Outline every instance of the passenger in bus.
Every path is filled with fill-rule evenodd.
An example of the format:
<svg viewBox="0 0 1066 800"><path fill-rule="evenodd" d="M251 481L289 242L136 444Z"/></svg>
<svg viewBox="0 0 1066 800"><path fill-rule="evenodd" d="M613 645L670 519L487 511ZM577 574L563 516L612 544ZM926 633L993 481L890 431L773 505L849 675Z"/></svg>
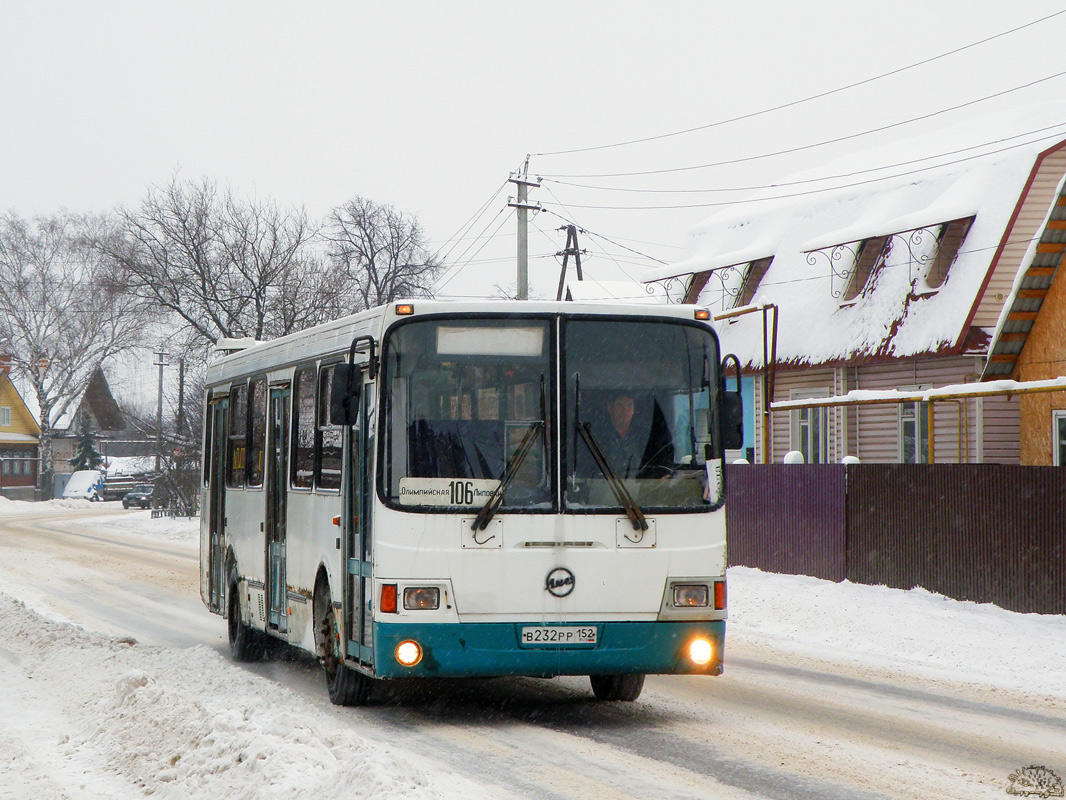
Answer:
<svg viewBox="0 0 1066 800"><path fill-rule="evenodd" d="M635 424L634 419L638 411L636 399L631 395L623 393L616 396L608 402L606 410L609 423L601 444L608 461L618 478L655 478L669 476L672 472L674 457L672 440L665 417L657 402L652 401L651 413L640 414L640 421Z"/></svg>

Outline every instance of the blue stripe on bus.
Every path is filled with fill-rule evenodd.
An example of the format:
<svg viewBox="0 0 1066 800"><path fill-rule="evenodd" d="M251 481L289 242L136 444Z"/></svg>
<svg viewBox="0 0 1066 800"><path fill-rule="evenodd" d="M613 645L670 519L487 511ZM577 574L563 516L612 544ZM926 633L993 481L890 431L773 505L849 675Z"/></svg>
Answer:
<svg viewBox="0 0 1066 800"><path fill-rule="evenodd" d="M699 622L622 622L590 623L598 627L598 642L595 646L577 645L571 647L552 645L540 647L519 644L519 631L524 625L537 623L374 623L375 675L385 678L412 677L465 677L520 676L548 677L570 675L640 673L651 674L716 674L720 671L725 629L725 621ZM711 639L716 657L703 667L692 664L684 652L687 643L699 635ZM410 668L401 666L394 657L396 645L407 639L416 640L425 652L420 663Z"/></svg>

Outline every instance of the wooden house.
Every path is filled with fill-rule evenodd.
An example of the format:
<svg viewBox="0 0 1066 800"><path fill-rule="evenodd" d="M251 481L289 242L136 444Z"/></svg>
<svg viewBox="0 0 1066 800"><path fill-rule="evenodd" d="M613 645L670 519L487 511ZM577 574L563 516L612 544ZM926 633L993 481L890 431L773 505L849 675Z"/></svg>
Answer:
<svg viewBox="0 0 1066 800"><path fill-rule="evenodd" d="M1005 396L926 402L813 407L766 413L768 403L840 395L857 390L920 389L973 382L993 377L1063 374L1065 309L1051 280L1065 247L1066 106L1050 105L1011 119L1015 132L974 125L860 155L782 184L713 215L691 231L680 262L644 275L645 282L683 281L686 300L708 306L716 315L724 352L733 352L755 384L755 460L781 462L789 451L799 451L807 462L836 462L847 456L878 463L1020 463L1033 447L1050 456L1051 402L1066 440L1066 393L1020 398ZM1022 406L1041 404L1041 433L1022 434ZM1060 304L1036 325L1033 303L1046 297ZM1021 321L1032 330L1027 339L1019 336Z"/></svg>
<svg viewBox="0 0 1066 800"><path fill-rule="evenodd" d="M34 499L38 470L38 440L40 429L36 421L10 377L7 365L0 361L0 494L9 499L26 500Z"/></svg>

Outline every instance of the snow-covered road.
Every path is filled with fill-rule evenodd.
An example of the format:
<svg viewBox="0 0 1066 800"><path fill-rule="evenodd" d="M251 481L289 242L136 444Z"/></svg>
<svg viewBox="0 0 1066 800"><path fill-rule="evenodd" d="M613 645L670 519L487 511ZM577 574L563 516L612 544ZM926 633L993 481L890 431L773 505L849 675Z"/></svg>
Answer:
<svg viewBox="0 0 1066 800"><path fill-rule="evenodd" d="M461 681L400 684L378 692L368 709L331 707L316 663L293 653L249 667L228 659L222 620L207 613L198 599L196 523L150 519L150 514L83 502L30 505L0 501L0 797L23 800L235 797L596 798L1003 798L1017 771L1033 766L1066 777L1066 618L1016 614L930 595L731 569L726 672L721 678L655 677L636 704L595 703L584 679Z"/></svg>

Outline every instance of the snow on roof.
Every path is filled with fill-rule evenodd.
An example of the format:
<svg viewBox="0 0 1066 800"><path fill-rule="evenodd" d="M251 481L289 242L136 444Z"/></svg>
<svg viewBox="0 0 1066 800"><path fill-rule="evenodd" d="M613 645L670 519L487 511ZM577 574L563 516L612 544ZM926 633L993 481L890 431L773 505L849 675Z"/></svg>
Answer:
<svg viewBox="0 0 1066 800"><path fill-rule="evenodd" d="M598 301L663 304L667 302L665 291L660 285L651 286L632 281L603 281L586 278L582 280L573 280L567 284L564 296L574 301Z"/></svg>
<svg viewBox="0 0 1066 800"><path fill-rule="evenodd" d="M749 261L774 256L751 302L776 304L779 308L778 363L817 364L872 356L903 357L947 350L965 339L964 327L1038 155L1066 138L1066 103L1053 103L853 155L785 182L808 188L793 190L787 185L764 190L711 216L691 229L679 263L647 272L641 279L650 282L714 269L697 302L717 311L731 308ZM935 289L924 281L943 224L971 217L975 218L943 285ZM755 315L719 325L724 351L736 353L743 364L762 365L762 320ZM891 249L861 295L848 304L843 297L860 243L875 236L889 236ZM812 180L835 174L837 188L817 190ZM1043 137L1008 135L1012 124L1016 130L1044 131ZM936 166L913 168L902 165L923 162L944 153ZM871 171L870 165L896 167ZM973 148L975 141L989 146Z"/></svg>

